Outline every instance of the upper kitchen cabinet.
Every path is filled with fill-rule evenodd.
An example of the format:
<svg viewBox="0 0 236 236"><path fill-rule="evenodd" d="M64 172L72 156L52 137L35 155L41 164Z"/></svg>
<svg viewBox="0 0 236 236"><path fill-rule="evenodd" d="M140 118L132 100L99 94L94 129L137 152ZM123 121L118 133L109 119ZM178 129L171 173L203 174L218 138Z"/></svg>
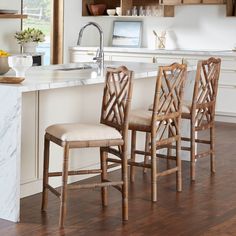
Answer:
<svg viewBox="0 0 236 236"><path fill-rule="evenodd" d="M114 9L117 7L121 7L122 12L122 16L127 16L127 11L131 10L134 6L136 6L138 10L140 7L141 6L145 8L148 6L157 6L159 5L159 1L157 0L82 0L82 16L90 16L89 10L88 9L88 5L91 4L106 4L106 8L109 9ZM163 7L163 16L168 17L173 17L174 15L174 6L170 6L167 4L166 3Z"/></svg>
<svg viewBox="0 0 236 236"><path fill-rule="evenodd" d="M226 0L160 0L160 4L167 5L183 5L187 4L185 5L192 4L225 4L226 2Z"/></svg>
<svg viewBox="0 0 236 236"><path fill-rule="evenodd" d="M226 8L227 16L236 16L236 1L234 0L226 0L226 5L227 3Z"/></svg>

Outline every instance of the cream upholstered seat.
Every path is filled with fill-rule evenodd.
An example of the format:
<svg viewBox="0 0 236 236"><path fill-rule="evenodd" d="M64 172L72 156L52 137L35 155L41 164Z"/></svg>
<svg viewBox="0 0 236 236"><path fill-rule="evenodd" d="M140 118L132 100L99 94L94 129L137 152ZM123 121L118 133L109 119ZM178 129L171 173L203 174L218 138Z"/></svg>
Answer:
<svg viewBox="0 0 236 236"><path fill-rule="evenodd" d="M145 109L135 109L137 110L133 110L130 112L129 127L129 128L139 126L149 127L151 126L152 112Z"/></svg>
<svg viewBox="0 0 236 236"><path fill-rule="evenodd" d="M106 125L102 124L84 124L74 123L70 123L68 124L57 124L49 126L46 130L47 133L63 141L78 141L95 140L118 139L122 139L121 133L117 130L116 129Z"/></svg>
<svg viewBox="0 0 236 236"><path fill-rule="evenodd" d="M183 100L182 109L182 113L190 113L192 104L191 101L185 100ZM153 110L153 105L152 103L149 107L149 110ZM168 104L166 103L165 107L167 107ZM164 108L164 110L165 112L166 108Z"/></svg>
<svg viewBox="0 0 236 236"><path fill-rule="evenodd" d="M189 119L191 115L192 103L192 102L187 100L183 100L182 110L182 114L181 117L187 119Z"/></svg>
<svg viewBox="0 0 236 236"><path fill-rule="evenodd" d="M101 187L102 203L105 207L108 203L108 191L107 187L112 186L121 191L122 201L122 212L123 220L128 220L128 203L127 160L128 119L129 117L132 92L132 78L133 72L128 70L124 65L116 69L114 68L107 68L105 79L105 83L103 95L101 115L100 120L100 124L81 124L77 123L63 124L55 124L50 126L45 130L44 141L44 166L43 183L42 206L42 211L46 211L48 199L48 189L60 199L60 207L59 226L64 228L67 202L67 193L69 189L76 189ZM90 168L86 170L70 170L69 167L70 150L76 148L88 148L95 147L100 148L100 168ZM51 142L60 146L63 148L63 160L62 171L58 172L51 172L49 167L50 145ZM101 180L95 183L83 184L79 182L78 184L68 185L68 177L72 175L84 175L87 174L101 174ZM113 167L108 166L108 153L115 155L120 160L121 166L121 174L117 180L110 180L108 174L108 169ZM62 176L62 184L60 192L49 184L49 177L55 177Z"/></svg>

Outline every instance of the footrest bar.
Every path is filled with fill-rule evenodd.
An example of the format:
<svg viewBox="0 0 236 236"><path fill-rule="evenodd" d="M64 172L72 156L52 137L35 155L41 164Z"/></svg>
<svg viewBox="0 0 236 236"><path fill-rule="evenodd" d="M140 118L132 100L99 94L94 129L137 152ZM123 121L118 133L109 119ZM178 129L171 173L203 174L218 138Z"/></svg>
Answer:
<svg viewBox="0 0 236 236"><path fill-rule="evenodd" d="M111 186L114 187L116 189L120 192L122 192L122 187L121 187L118 185L113 185L115 186ZM110 182L112 181L105 179L107 180L103 180L103 182Z"/></svg>
<svg viewBox="0 0 236 236"><path fill-rule="evenodd" d="M174 173L178 171L178 167L174 167L176 168L169 169L165 171L159 173L158 172L156 176L158 177L168 175Z"/></svg>
<svg viewBox="0 0 236 236"><path fill-rule="evenodd" d="M115 182L106 182L98 183L86 184L76 185L78 184L74 185L76 184L70 185L68 185L68 189L85 189L90 188L105 187L120 185L123 185L123 181L117 181Z"/></svg>
<svg viewBox="0 0 236 236"><path fill-rule="evenodd" d="M47 190L48 189L59 198L61 197L61 193L60 193L54 188L48 184L46 186Z"/></svg>

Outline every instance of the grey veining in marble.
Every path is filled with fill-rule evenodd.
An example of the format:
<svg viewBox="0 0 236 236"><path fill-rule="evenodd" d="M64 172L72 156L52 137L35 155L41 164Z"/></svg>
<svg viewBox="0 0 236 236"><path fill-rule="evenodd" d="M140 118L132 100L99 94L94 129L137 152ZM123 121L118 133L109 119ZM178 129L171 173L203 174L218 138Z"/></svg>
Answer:
<svg viewBox="0 0 236 236"><path fill-rule="evenodd" d="M1 109L0 118L0 135L1 139L0 146L0 184L1 188L0 201L0 218L2 218L13 221L19 221L20 185L20 146L21 148L20 140L21 100L21 96L19 92L15 89L11 87L0 86L0 105Z"/></svg>

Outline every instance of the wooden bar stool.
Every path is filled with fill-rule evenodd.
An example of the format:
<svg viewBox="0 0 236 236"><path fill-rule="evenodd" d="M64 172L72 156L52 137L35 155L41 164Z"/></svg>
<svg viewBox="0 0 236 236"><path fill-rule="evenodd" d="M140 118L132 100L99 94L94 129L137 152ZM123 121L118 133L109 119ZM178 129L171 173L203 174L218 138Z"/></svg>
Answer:
<svg viewBox="0 0 236 236"><path fill-rule="evenodd" d="M123 66L116 69L111 68L107 69L104 90L100 124L88 125L90 124L57 124L50 126L46 129L44 144L44 163L43 186L42 209L44 211L46 210L48 198L48 189L50 191L60 198L60 207L59 226L63 228L66 213L67 189L75 189L101 187L102 189L102 202L104 206L107 205L107 187L112 186L119 190L122 194L122 204L123 220L128 220L128 200L127 165L127 145L128 123L128 119L130 111L130 107L132 92L132 78L133 72ZM69 150L75 148L86 148L88 147L100 147L101 168L93 170L69 171L68 169L69 155ZM64 149L63 168L62 172L53 172L49 173L49 157L50 141L60 146ZM121 180L115 181L108 181L106 160L109 152L116 155L121 159ZM98 183L88 184L67 185L67 180L69 175L94 174L96 173L101 174L101 182ZM49 177L54 177L57 176L62 176L62 181L61 194L49 184Z"/></svg>
<svg viewBox="0 0 236 236"><path fill-rule="evenodd" d="M218 82L220 73L221 59L210 58L207 60L199 61L197 66L197 70L192 101L184 101L184 111L182 115L182 119L188 119L190 122L190 137L181 137L182 141L190 142L190 147L186 147L182 146L181 149L190 152L191 160L191 180L195 181L196 160L203 157L210 156L211 162L211 172L214 173L215 171L215 108L218 86ZM198 132L205 130L210 130L210 140L205 140L196 138ZM196 143L201 144L206 144L210 146L208 151L205 151L200 153L196 153Z"/></svg>
<svg viewBox="0 0 236 236"><path fill-rule="evenodd" d="M152 201L157 201L157 177L158 177L173 173L177 173L177 190L182 191L181 164L181 159L179 155L181 137L180 132L181 109L182 105L183 89L186 76L186 65L178 64L176 63L169 66L160 66L158 76L157 76L153 107L151 112L147 109L132 110L130 115L129 128L132 132L131 149L131 159L127 161L131 168L131 181L134 181L134 167L143 167L151 169L151 184L152 182L151 190L152 194L151 195ZM167 144L171 144L176 142L176 167L160 172L157 169L157 157L163 157L164 155L157 154L158 149L166 148ZM146 150L136 150L136 134L138 131L147 133L150 137L150 144L146 145ZM151 156L151 164L136 162L135 158L136 154ZM113 158L108 158L108 161L115 162Z"/></svg>

